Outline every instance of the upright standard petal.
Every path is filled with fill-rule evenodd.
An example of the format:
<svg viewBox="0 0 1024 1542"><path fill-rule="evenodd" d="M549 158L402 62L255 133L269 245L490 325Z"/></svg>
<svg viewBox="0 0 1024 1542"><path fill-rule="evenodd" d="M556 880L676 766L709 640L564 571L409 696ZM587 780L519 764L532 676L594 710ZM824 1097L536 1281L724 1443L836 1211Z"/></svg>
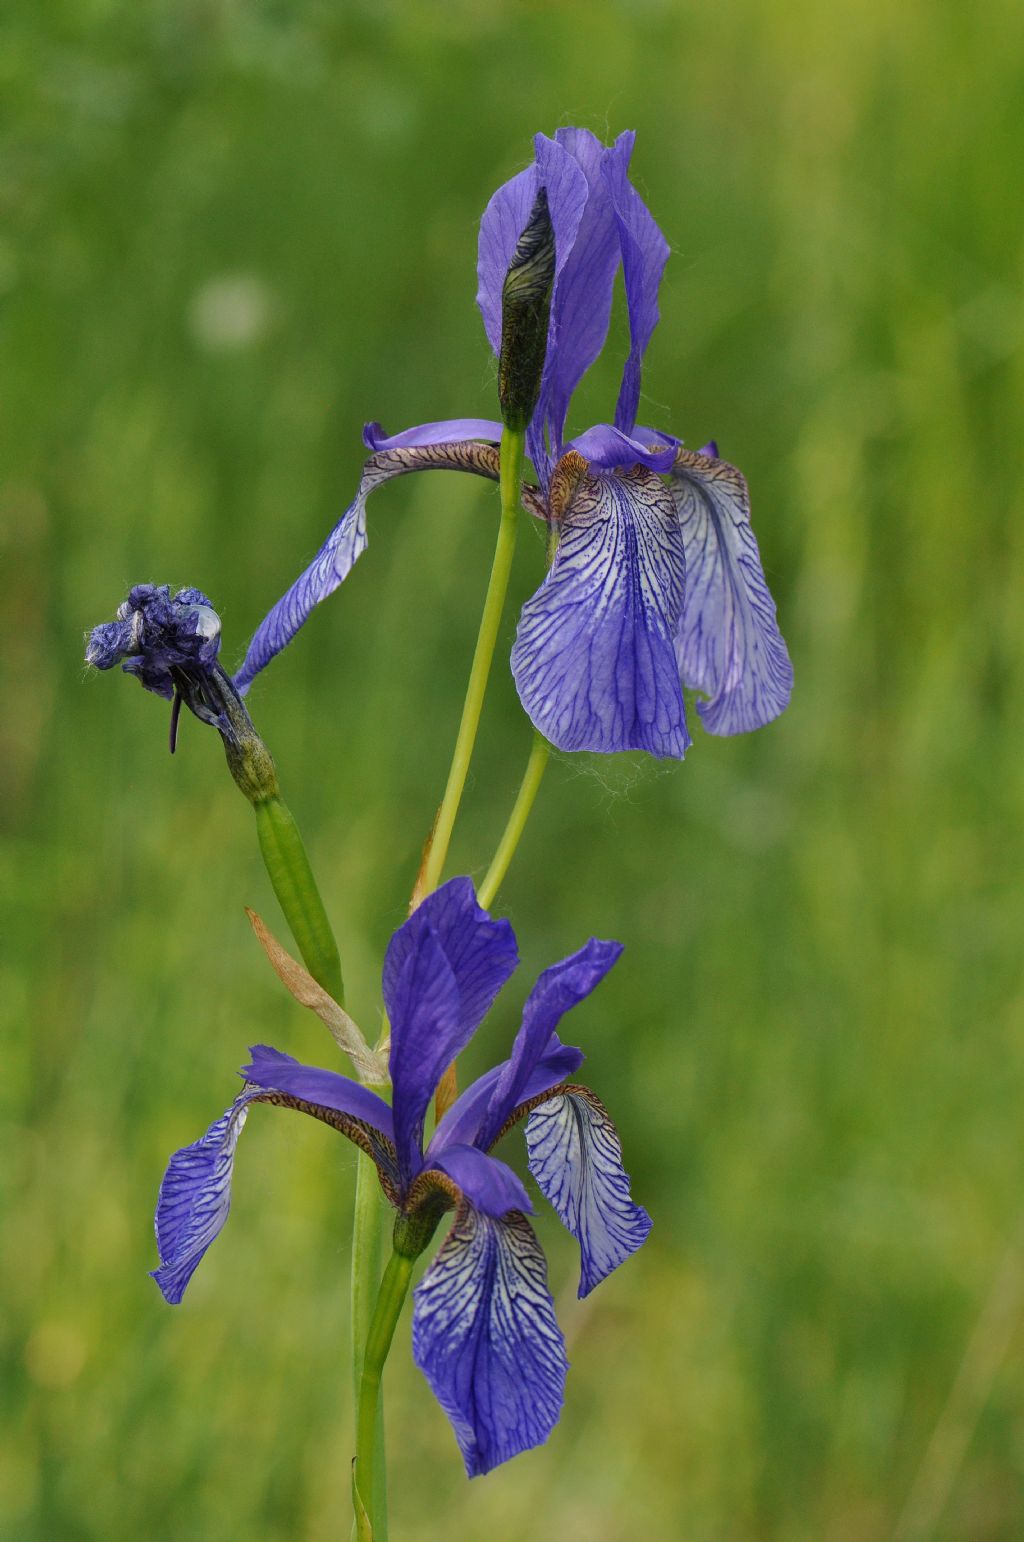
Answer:
<svg viewBox="0 0 1024 1542"><path fill-rule="evenodd" d="M489 201L481 217L478 245L478 288L477 299L487 336L495 355L500 354L502 322L502 297L504 281L519 238L529 219L537 193L537 168L531 164L497 189Z"/></svg>
<svg viewBox="0 0 1024 1542"><path fill-rule="evenodd" d="M592 992L622 955L621 943L592 939L576 953L545 970L539 977L525 1005L521 1024L512 1052L493 1088L485 1117L476 1136L476 1143L485 1151L493 1144L507 1120L521 1101L532 1076L563 1016Z"/></svg>
<svg viewBox="0 0 1024 1542"><path fill-rule="evenodd" d="M679 450L672 472L671 484L685 546L687 575L685 598L676 643L679 668L685 685L707 693L709 700L696 705L706 730L723 736L759 728L780 714L789 702L793 680L792 664L776 621L776 608L765 580L756 540L751 527L749 494L745 479L733 465L702 453Z"/></svg>
<svg viewBox="0 0 1024 1542"><path fill-rule="evenodd" d="M245 1123L249 1104L263 1096L260 1091L246 1089L199 1140L173 1154L160 1187L155 1220L160 1267L151 1273L169 1304L179 1304L196 1268L224 1226L230 1210L233 1164L238 1138Z"/></svg>
<svg viewBox="0 0 1024 1542"><path fill-rule="evenodd" d="M533 723L558 749L607 752L640 748L656 756L682 758L690 744L673 644L683 604L685 563L678 518L667 490L653 473L638 465L626 474L582 476L562 522L559 549L546 579L522 610L511 662L520 698Z"/></svg>
<svg viewBox="0 0 1024 1542"><path fill-rule="evenodd" d="M658 289L670 249L656 222L628 178L629 152L624 155L606 157L603 172L615 211L621 248L631 339L630 351L624 371L615 416L615 426L629 433L635 424L639 404L642 359L659 318ZM621 136L619 143L626 139L631 151L633 134Z"/></svg>
<svg viewBox="0 0 1024 1542"><path fill-rule="evenodd" d="M465 471L498 481L498 451L488 445L468 441L452 443L429 443L382 450L372 455L364 465L357 495L309 566L266 616L251 640L243 663L233 682L243 695L255 677L293 638L316 606L339 586L367 546L366 503L372 491L395 477L417 471L438 470Z"/></svg>
<svg viewBox="0 0 1024 1542"><path fill-rule="evenodd" d="M518 962L515 937L509 922L493 920L478 904L470 879L456 877L431 894L392 937L384 959L383 995L391 1022L391 1068L396 1145L407 1182L421 1167L421 1139L427 1105L447 1065L460 1054Z"/></svg>
<svg viewBox="0 0 1024 1542"><path fill-rule="evenodd" d="M413 1355L452 1424L470 1478L546 1440L560 1415L568 1363L548 1286L544 1256L527 1219L514 1211L499 1221L463 1205L446 1240L414 1293Z"/></svg>
<svg viewBox="0 0 1024 1542"><path fill-rule="evenodd" d="M384 989L386 996L423 931L434 930L453 973L459 994L459 1010L471 1033L487 1013L496 996L519 964L515 935L508 920L494 919L479 905L471 878L457 877L447 881L429 895L390 939L384 962Z"/></svg>
<svg viewBox="0 0 1024 1542"><path fill-rule="evenodd" d="M617 221L602 167L607 159L622 159L628 165L633 136L623 136L609 149L585 129L567 128L556 131L555 143L573 159L587 181L587 197L574 242L553 288L548 352L531 436L541 445L546 430L552 459L560 454L570 398L586 371L598 356L606 338L611 310L614 279L620 256Z"/></svg>
<svg viewBox="0 0 1024 1542"><path fill-rule="evenodd" d="M571 1234L579 1241L581 1255L580 1299L586 1295L645 1241L652 1224L647 1212L632 1201L628 1175L623 1168L621 1147L615 1127L602 1103L588 1089L574 1087L536 1107L529 1116L526 1135L531 1173Z"/></svg>
<svg viewBox="0 0 1024 1542"><path fill-rule="evenodd" d="M478 301L489 341L496 355L501 351L502 301L505 278L519 239L529 219L539 187L543 186L547 192L549 213L554 230L556 247L555 288L576 241L588 194L588 180L571 154L559 143L540 133L534 138L535 162L497 190L490 200L481 219L478 250Z"/></svg>
<svg viewBox="0 0 1024 1542"><path fill-rule="evenodd" d="M422 1141L427 1106L444 1070L470 1038L473 1028L464 1029L456 980L435 931L421 928L397 973L385 974L384 1002L391 1022L390 1068L393 1085L393 1112L398 1163L403 1189L407 1189L423 1166Z"/></svg>

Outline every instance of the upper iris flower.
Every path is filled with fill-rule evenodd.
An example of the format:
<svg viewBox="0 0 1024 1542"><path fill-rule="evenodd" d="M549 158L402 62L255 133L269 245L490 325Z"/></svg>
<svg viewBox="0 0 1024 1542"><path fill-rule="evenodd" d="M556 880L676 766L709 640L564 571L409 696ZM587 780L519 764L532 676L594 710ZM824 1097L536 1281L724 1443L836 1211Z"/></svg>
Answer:
<svg viewBox="0 0 1024 1542"><path fill-rule="evenodd" d="M762 726L785 709L793 674L750 524L747 482L710 444L695 453L670 434L637 425L642 359L658 319L658 289L670 248L627 174L635 135L627 131L607 148L586 130L569 128L535 139L535 162L497 190L485 210L480 229L477 296L490 344L500 352L504 279L539 192L545 190L556 250L545 365L526 444L540 484L523 490L524 507L556 527L559 545L548 575L522 611L511 663L521 699L536 727L559 749L609 752L632 749L681 758L689 745L682 686L706 694L696 709L709 732L728 735ZM337 587L366 546L365 505L371 491L391 477L418 470L454 469L498 479L498 450L500 422L461 419L420 425L388 438L375 422L363 432L371 451L355 500L312 563L257 629L236 682L242 690L291 638L316 604ZM566 440L565 426L572 393L602 349L608 331L614 280L622 264L631 340L613 420Z"/></svg>
<svg viewBox="0 0 1024 1542"><path fill-rule="evenodd" d="M374 1158L385 1193L399 1213L395 1236L415 1237L408 1254L422 1252L445 1210L455 1209L454 1225L414 1294L413 1353L453 1426L471 1477L545 1440L560 1415L568 1360L547 1285L544 1255L527 1220L532 1204L518 1175L488 1151L524 1115L530 1170L581 1249L580 1297L585 1295L644 1242L651 1220L631 1199L617 1134L604 1107L590 1091L568 1081L584 1059L580 1050L561 1044L556 1029L564 1013L587 997L621 955L620 944L592 939L575 954L542 972L529 996L510 1057L469 1086L446 1112L424 1150L424 1123L431 1097L446 1068L464 1049L519 961L512 927L480 909L469 878L455 878L430 895L390 940L383 968L383 996L391 1023L390 1068L394 1104L342 1074L303 1065L275 1049L254 1046L242 1093L199 1141L174 1154L163 1180L156 1217L161 1264L154 1275L167 1301L176 1303L228 1215L234 1150L251 1103L268 1102L298 1109L334 1126Z"/></svg>

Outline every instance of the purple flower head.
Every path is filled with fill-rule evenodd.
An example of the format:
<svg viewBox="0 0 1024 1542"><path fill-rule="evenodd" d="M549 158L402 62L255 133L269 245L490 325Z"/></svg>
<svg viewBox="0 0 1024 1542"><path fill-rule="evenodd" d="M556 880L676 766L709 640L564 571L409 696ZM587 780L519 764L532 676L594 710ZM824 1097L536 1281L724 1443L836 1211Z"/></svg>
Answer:
<svg viewBox="0 0 1024 1542"><path fill-rule="evenodd" d="M561 129L553 139L537 134L534 161L493 194L480 223L477 298L492 349L501 348L503 285L519 241L543 190L556 244L544 368L526 442L540 485L523 487L524 507L558 529L558 548L545 580L523 608L511 662L520 698L533 722L558 749L606 752L640 748L656 756L682 758L690 743L682 687L704 693L697 712L712 734L734 734L764 725L786 708L792 687L792 670L751 528L748 490L742 474L719 457L714 442L694 453L672 434L637 425L643 357L658 320L658 289L670 248L628 176L635 135L626 132L608 147L584 129ZM459 419L420 425L388 438L376 422L363 432L370 451L357 496L311 564L258 627L236 681L242 691L297 631L313 608L342 582L367 544L365 512L368 495L386 480L412 471L449 468L498 479L498 421ZM622 268L631 338L613 419L565 438L572 393L606 343L615 277Z"/></svg>
<svg viewBox="0 0 1024 1542"><path fill-rule="evenodd" d="M175 751L180 707L183 703L203 722L216 727L222 738L228 763L236 782L253 802L278 790L272 760L254 728L237 689L220 664L221 622L208 597L196 588L182 588L172 598L168 586L135 585L117 611L117 620L96 626L88 636L85 661L103 671L120 663L123 671L138 678L145 689L173 702L169 748Z"/></svg>
<svg viewBox="0 0 1024 1542"><path fill-rule="evenodd" d="M453 1426L471 1477L546 1439L561 1413L567 1362L547 1282L544 1255L526 1217L534 1208L519 1176L489 1151L504 1133L525 1117L528 1161L538 1186L581 1247L580 1296L587 1294L646 1240L651 1220L632 1200L617 1135L604 1106L589 1090L570 1081L584 1058L579 1050L563 1044L556 1031L564 1014L587 997L621 955L620 944L595 940L541 974L528 997L510 1056L463 1091L425 1143L424 1122L431 1098L448 1064L465 1048L519 960L512 928L479 908L470 879L457 877L432 894L390 940L383 971L384 998L391 1022L392 1104L340 1073L309 1067L265 1045L252 1048L242 1092L200 1140L173 1155L161 1186L156 1218L160 1266L153 1274L168 1302L179 1303L194 1271L227 1220L235 1146L251 1105L264 1101L297 1109L338 1128L372 1157L404 1235L415 1229L423 1248L445 1211L454 1210L453 1227L414 1293L413 1353Z"/></svg>
<svg viewBox="0 0 1024 1542"><path fill-rule="evenodd" d="M96 626L88 637L85 661L104 671L120 662L125 672L135 675L146 689L169 700L174 696L176 672L199 675L210 673L218 658L221 636L221 622L208 597L196 588L182 588L172 598L168 585L135 585L118 609L116 621Z"/></svg>

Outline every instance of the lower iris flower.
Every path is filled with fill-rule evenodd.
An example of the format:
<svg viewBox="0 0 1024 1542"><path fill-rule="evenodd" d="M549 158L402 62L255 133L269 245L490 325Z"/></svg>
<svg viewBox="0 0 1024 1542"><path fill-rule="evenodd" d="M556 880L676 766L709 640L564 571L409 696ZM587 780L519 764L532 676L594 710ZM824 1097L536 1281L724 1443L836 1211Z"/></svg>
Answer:
<svg viewBox="0 0 1024 1542"><path fill-rule="evenodd" d="M478 904L469 878L455 878L430 895L391 939L384 962L383 995L392 1027L389 1062L394 1103L341 1074L300 1064L290 1056L264 1046L253 1047L242 1092L200 1140L174 1154L163 1181L155 1220L161 1265L153 1274L168 1302L179 1303L193 1273L227 1219L235 1148L251 1105L265 1103L296 1109L337 1128L372 1158L400 1226L421 1251L446 1211L455 1211L451 1229L414 1293L413 1354L453 1426L470 1477L546 1440L560 1414L568 1361L547 1283L545 1258L530 1224L531 1200L518 1175L489 1151L524 1117L530 1171L581 1249L581 1298L643 1244L652 1223L632 1200L614 1125L595 1094L571 1080L584 1058L580 1050L562 1043L556 1030L565 1012L585 999L618 960L621 944L595 940L541 974L528 998L509 1058L471 1084L445 1113L425 1146L424 1129L428 1105L445 1069L464 1049L518 963L515 935L507 921L492 919Z"/></svg>
<svg viewBox="0 0 1024 1542"><path fill-rule="evenodd" d="M568 128L535 139L535 161L493 194L480 223L478 302L495 355L501 349L502 285L541 188L547 196L556 254L545 364L526 444L539 482L523 489L523 505L551 527L558 545L549 573L522 611L511 663L522 703L537 728L559 749L607 752L636 749L681 759L690 743L682 686L704 694L696 709L709 732L726 735L754 729L776 717L790 700L792 669L751 527L748 489L741 472L719 457L714 442L691 452L675 436L637 425L642 360L659 315L658 292L669 246L628 177L632 132L605 146L586 130ZM356 498L312 562L258 627L236 680L240 691L290 641L314 607L341 583L367 544L365 513L369 493L393 476L430 469L460 470L497 480L500 423L479 418L421 424L389 438L375 422L363 434L370 451ZM616 272L622 264L631 341L613 421L565 439L571 395L606 342Z"/></svg>

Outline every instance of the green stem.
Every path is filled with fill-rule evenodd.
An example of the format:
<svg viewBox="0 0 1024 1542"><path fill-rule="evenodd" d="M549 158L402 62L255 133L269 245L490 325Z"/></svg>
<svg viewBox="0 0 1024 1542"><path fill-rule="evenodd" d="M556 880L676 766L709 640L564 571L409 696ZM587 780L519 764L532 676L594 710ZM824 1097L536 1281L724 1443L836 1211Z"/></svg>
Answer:
<svg viewBox="0 0 1024 1542"><path fill-rule="evenodd" d="M259 843L267 872L301 955L311 975L340 1004L344 1005L344 989L338 948L295 820L280 796L269 796L254 803Z"/></svg>
<svg viewBox="0 0 1024 1542"><path fill-rule="evenodd" d="M372 1160L360 1151L357 1158L351 1266L351 1332L354 1410L357 1421L361 1388L365 1346L370 1332L377 1283L380 1279L382 1247L382 1204L377 1170ZM373 1480L363 1494L376 1542L387 1542L387 1494L382 1403L378 1400L377 1426L374 1442Z"/></svg>
<svg viewBox="0 0 1024 1542"><path fill-rule="evenodd" d="M281 798L273 793L254 802L260 847L269 877L304 962L312 975L341 1005L344 1000L344 988L338 948L296 822ZM376 1169L371 1159L360 1152L357 1161L352 1240L350 1316L355 1401L358 1405L361 1368L361 1351L370 1325L372 1304L381 1265L382 1206ZM373 1467L378 1479L367 1493L367 1503L376 1542L387 1542L387 1529L383 1419L379 1418Z"/></svg>
<svg viewBox="0 0 1024 1542"><path fill-rule="evenodd" d="M377 1466L377 1440L382 1372L411 1280L414 1257L394 1251L382 1278L374 1312L367 1335L361 1370L356 1429L356 1457L353 1478L353 1499L356 1519L355 1534L359 1542L381 1542L381 1536L375 1527L370 1509L371 1498L383 1485L383 1473Z"/></svg>
<svg viewBox="0 0 1024 1542"><path fill-rule="evenodd" d="M413 899L418 902L437 887L442 874L475 743L511 571L517 533L526 432L505 427L502 434L500 472L501 515L497 540L458 733L444 795L437 816L430 844Z"/></svg>
<svg viewBox="0 0 1024 1542"><path fill-rule="evenodd" d="M485 909L489 909L506 874L526 825L550 757L550 746L545 738L535 729L532 749L522 781L505 829L486 875L478 891L479 904Z"/></svg>

